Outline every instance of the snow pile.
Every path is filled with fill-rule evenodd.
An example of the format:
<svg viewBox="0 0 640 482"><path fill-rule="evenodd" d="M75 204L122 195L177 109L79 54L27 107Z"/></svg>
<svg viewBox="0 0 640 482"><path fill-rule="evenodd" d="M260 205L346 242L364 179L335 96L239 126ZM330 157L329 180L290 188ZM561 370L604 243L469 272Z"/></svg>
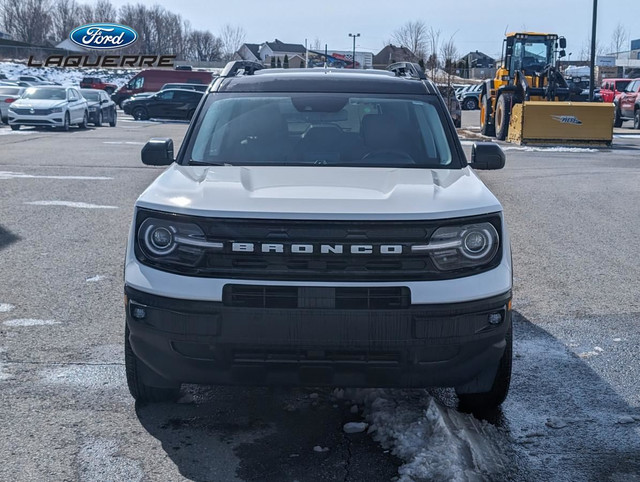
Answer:
<svg viewBox="0 0 640 482"><path fill-rule="evenodd" d="M25 63L13 62L0 62L0 73L4 74L9 80L14 79L22 75L33 75L41 77L48 81L60 83L62 85L67 85L78 86L80 81L84 77L100 77L104 82L116 84L119 88L130 80L140 69L116 69L69 67L65 68L61 67L41 67L43 68L29 67Z"/></svg>
<svg viewBox="0 0 640 482"><path fill-rule="evenodd" d="M577 153L590 153L599 152L598 149L589 148L567 147L560 146L546 147L518 146L503 146L502 149L504 151L514 150L514 151L537 152L554 152Z"/></svg>
<svg viewBox="0 0 640 482"><path fill-rule="evenodd" d="M400 482L442 480L453 481L490 480L506 473L508 464L505 454L505 444L498 430L486 422L477 421L474 417L440 405L424 391L417 396L404 391L382 390L359 390L355 397L365 402L365 415L369 425L368 433L383 447L405 462L398 470Z"/></svg>

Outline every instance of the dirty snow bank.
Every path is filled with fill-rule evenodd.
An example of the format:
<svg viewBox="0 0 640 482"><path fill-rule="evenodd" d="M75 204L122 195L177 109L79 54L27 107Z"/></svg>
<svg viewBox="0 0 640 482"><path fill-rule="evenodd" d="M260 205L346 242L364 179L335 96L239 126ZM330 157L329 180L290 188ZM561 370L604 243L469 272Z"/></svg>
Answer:
<svg viewBox="0 0 640 482"><path fill-rule="evenodd" d="M441 480L456 481L497 480L507 472L508 461L505 455L507 451L504 439L497 428L472 416L440 405L425 391L375 390L356 390L351 398L365 405L365 416L369 426L368 432L372 438L405 462L398 470L400 482Z"/></svg>
<svg viewBox="0 0 640 482"><path fill-rule="evenodd" d="M0 73L4 74L10 80L22 75L34 75L39 76L51 82L57 82L63 85L67 85L78 86L81 79L87 76L93 76L102 78L104 82L116 84L119 88L131 79L140 69L106 69L102 68L42 67L43 68L29 67L25 63L15 62L0 62Z"/></svg>

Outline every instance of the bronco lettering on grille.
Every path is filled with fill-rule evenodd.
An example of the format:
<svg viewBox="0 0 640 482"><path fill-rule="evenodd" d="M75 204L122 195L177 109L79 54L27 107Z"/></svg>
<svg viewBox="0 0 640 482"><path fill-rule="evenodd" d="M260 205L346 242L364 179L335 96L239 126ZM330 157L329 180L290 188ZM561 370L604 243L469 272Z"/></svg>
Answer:
<svg viewBox="0 0 640 482"><path fill-rule="evenodd" d="M352 245L334 244L312 244L294 243L290 244L272 243L248 243L232 242L230 251L238 253L265 253L310 254L336 255L353 254L370 254L393 255L403 254L404 249L403 245L395 244L385 244L381 245L365 244Z"/></svg>

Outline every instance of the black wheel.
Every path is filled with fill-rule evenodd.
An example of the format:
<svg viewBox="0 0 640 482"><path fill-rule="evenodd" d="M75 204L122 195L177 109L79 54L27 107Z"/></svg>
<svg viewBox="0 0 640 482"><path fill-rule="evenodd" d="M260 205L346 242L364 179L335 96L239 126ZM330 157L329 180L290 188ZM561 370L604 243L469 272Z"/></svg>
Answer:
<svg viewBox="0 0 640 482"><path fill-rule="evenodd" d="M634 118L633 128L637 130L640 130L640 108L635 109Z"/></svg>
<svg viewBox="0 0 640 482"><path fill-rule="evenodd" d="M484 96L481 105L480 119L481 121L481 133L486 136L495 136L495 127L492 122L491 113L491 104L489 96Z"/></svg>
<svg viewBox="0 0 640 482"><path fill-rule="evenodd" d="M477 99L473 97L468 97L470 98L465 99L463 103L463 106L465 110L476 110L478 107L478 101Z"/></svg>
<svg viewBox="0 0 640 482"><path fill-rule="evenodd" d="M147 110L143 107L135 107L132 112L132 116L137 120L145 120L149 119Z"/></svg>
<svg viewBox="0 0 640 482"><path fill-rule="evenodd" d="M616 108L615 112L614 123L614 127L618 128L622 127L623 121L619 108Z"/></svg>
<svg viewBox="0 0 640 482"><path fill-rule="evenodd" d="M83 115L83 120L78 125L79 128L82 129L86 129L88 124L88 115L86 111L85 111Z"/></svg>
<svg viewBox="0 0 640 482"><path fill-rule="evenodd" d="M513 96L509 93L504 93L499 97L496 105L495 120L495 126L496 138L500 140L504 140L507 138L509 126Z"/></svg>
<svg viewBox="0 0 640 482"><path fill-rule="evenodd" d="M135 400L144 403L148 403L174 401L178 398L180 390L180 386L173 388L163 388L150 386L146 384L142 378L140 371L140 366L141 362L132 350L129 340L129 328L125 325L125 363L126 377L129 390Z"/></svg>
<svg viewBox="0 0 640 482"><path fill-rule="evenodd" d="M97 118L95 123L93 124L97 127L101 127L103 122L103 115L102 111L99 111L97 114Z"/></svg>
<svg viewBox="0 0 640 482"><path fill-rule="evenodd" d="M10 124L11 130L16 131L20 129L21 125L17 124L11 124L11 126Z"/></svg>
<svg viewBox="0 0 640 482"><path fill-rule="evenodd" d="M505 352L500 360L497 372L492 386L490 392L463 394L458 394L459 402L459 408L464 411L473 412L480 412L495 409L503 403L507 396L509 391L511 377L513 348L512 329L510 326L505 338L506 344Z"/></svg>
<svg viewBox="0 0 640 482"><path fill-rule="evenodd" d="M64 131L69 131L70 123L70 117L68 112L65 113L64 122L62 129Z"/></svg>
<svg viewBox="0 0 640 482"><path fill-rule="evenodd" d="M112 127L116 127L117 121L117 113L115 108L114 108L112 113L112 117L109 123L110 126Z"/></svg>

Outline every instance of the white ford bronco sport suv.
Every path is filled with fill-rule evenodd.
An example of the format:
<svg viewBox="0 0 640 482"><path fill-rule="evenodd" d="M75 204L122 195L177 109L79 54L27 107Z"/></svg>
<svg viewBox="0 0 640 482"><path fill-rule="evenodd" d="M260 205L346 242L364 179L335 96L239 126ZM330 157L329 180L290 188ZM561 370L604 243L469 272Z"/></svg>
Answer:
<svg viewBox="0 0 640 482"><path fill-rule="evenodd" d="M511 309L512 270L510 244L500 203L477 177L473 169L502 169L505 157L498 144L475 144L469 165L441 95L416 64L403 63L390 66L388 71L350 71L326 69L264 69L258 63L232 61L208 89L194 116L175 160L172 139L153 139L142 149L142 161L148 165L171 165L137 199L125 260L126 335L125 342L127 383L134 398L148 402L174 399L182 383L375 387L454 387L462 405L476 411L498 406L506 397L510 383L512 348Z"/></svg>

